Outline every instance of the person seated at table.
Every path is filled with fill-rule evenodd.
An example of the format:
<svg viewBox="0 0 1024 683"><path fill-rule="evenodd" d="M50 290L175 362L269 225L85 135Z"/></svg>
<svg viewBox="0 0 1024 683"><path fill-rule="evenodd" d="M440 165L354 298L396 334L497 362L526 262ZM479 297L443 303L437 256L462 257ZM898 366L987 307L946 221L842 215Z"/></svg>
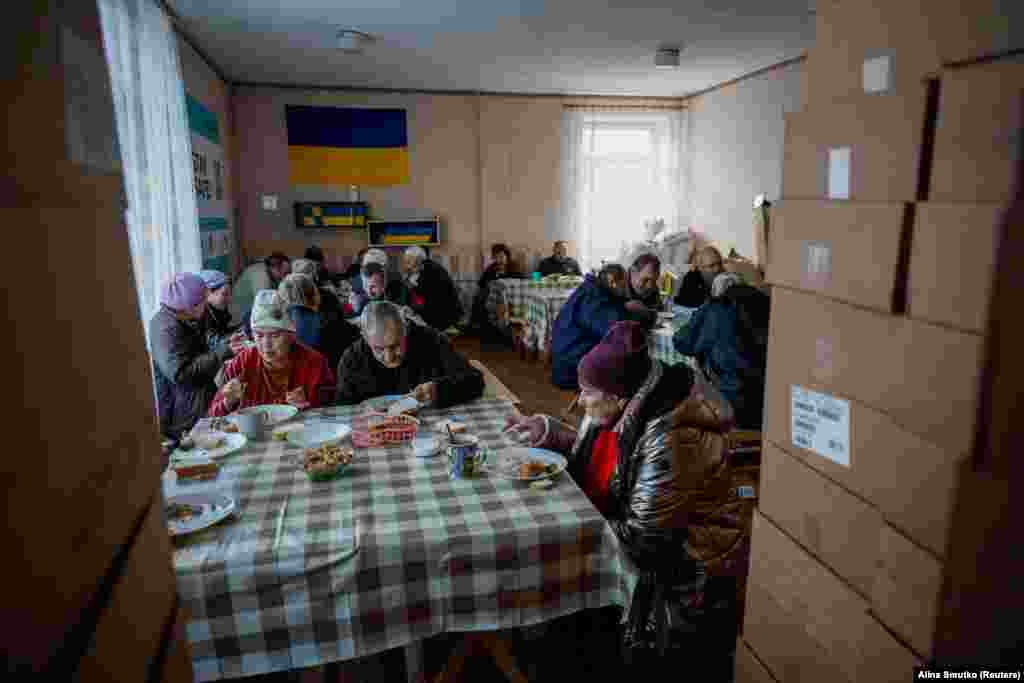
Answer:
<svg viewBox="0 0 1024 683"><path fill-rule="evenodd" d="M483 374L452 348L446 339L432 328L409 323L398 306L388 301L369 302L362 315L362 337L343 354L337 372L339 379L337 402L343 405L356 404L375 396L412 394L421 403L441 408L471 401L480 397L484 388Z"/></svg>
<svg viewBox="0 0 1024 683"><path fill-rule="evenodd" d="M510 249L504 244L497 243L491 246L492 263L485 270L478 283L478 288L474 298L471 314L471 324L485 336L497 334L501 339L505 337L505 331L501 329L496 329L487 306L490 289L490 285L496 280L506 278L521 279L524 275L515 267Z"/></svg>
<svg viewBox="0 0 1024 683"><path fill-rule="evenodd" d="M563 240L559 240L554 242L552 255L543 259L540 263L538 269L543 277L551 275L581 275L581 270L577 261L567 255L567 242Z"/></svg>
<svg viewBox="0 0 1024 683"><path fill-rule="evenodd" d="M261 262L254 263L244 270L235 283L231 308L232 316L243 321L249 318L254 299L258 291L268 289L275 289L284 278L291 272L291 260L284 254L280 252L274 252Z"/></svg>
<svg viewBox="0 0 1024 683"><path fill-rule="evenodd" d="M251 326L256 347L243 349L237 356L225 364L218 376L219 388L207 412L210 417L223 416L240 409L258 405L275 404L289 404L301 409L318 407L331 400L335 379L327 360L321 353L296 340L295 326L290 319L285 306L274 290L263 290L258 293L251 312Z"/></svg>
<svg viewBox="0 0 1024 683"><path fill-rule="evenodd" d="M439 264L428 258L425 250L417 245L406 249L403 255L402 268L409 294L408 304L429 326L439 331L443 331L455 325L461 320L464 312L457 287L446 269Z"/></svg>
<svg viewBox="0 0 1024 683"><path fill-rule="evenodd" d="M769 296L757 288L742 283L740 277L734 273L723 272L713 279L711 290L711 298L694 313L686 325L676 332L673 338L673 345L677 352L694 358L733 406L738 428L760 430L762 425L770 303Z"/></svg>
<svg viewBox="0 0 1024 683"><path fill-rule="evenodd" d="M318 351L326 357L330 367L336 367L343 351L360 337L359 329L354 325L339 317L328 318L321 313L322 300L320 291L316 286L312 277L305 274L293 273L285 278L277 290L278 295L295 327L296 337L300 342Z"/></svg>
<svg viewBox="0 0 1024 683"><path fill-rule="evenodd" d="M195 273L180 273L164 283L161 289L160 308L150 321L149 327L161 433L174 440L181 439L206 412L208 406L216 391L215 378L222 365L232 354L231 349L224 345L212 350L208 344L203 319L206 313L208 290L202 278Z"/></svg>
<svg viewBox="0 0 1024 683"><path fill-rule="evenodd" d="M231 301L231 285L224 273L217 270L203 270L197 274L203 279L208 291L206 308L203 322L205 326L208 346L212 349L235 348L245 341L245 333L240 328L240 324L232 323L232 315L229 309Z"/></svg>
<svg viewBox="0 0 1024 683"><path fill-rule="evenodd" d="M311 245L304 250L303 258L314 262L317 268L314 279L320 287L331 282L331 274L328 270L325 264L325 254L322 248L316 245ZM291 270L295 272L294 262Z"/></svg>
<svg viewBox="0 0 1024 683"><path fill-rule="evenodd" d="M367 247L359 250L355 258L343 274L343 277L351 282L353 280L359 277L363 263L363 258L368 251Z"/></svg>
<svg viewBox="0 0 1024 683"><path fill-rule="evenodd" d="M641 575L629 612L632 620L645 624L656 606L652 600L656 584L666 588L688 583L701 574L734 576L741 571L749 532L749 509L733 504L731 470L725 434L731 429L731 406L685 364L670 366L649 357L646 330L636 321L615 322L602 341L579 362L580 402L586 413L578 431L548 415L510 418L506 430L519 433L527 445L563 453L569 459L569 473L608 521Z"/></svg>
<svg viewBox="0 0 1024 683"><path fill-rule="evenodd" d="M551 352L552 364L551 375L553 384L561 389L574 390L578 388L577 377L577 366L584 355L597 346L615 323L627 319L626 298L628 290L626 270L619 264L606 264L596 276L589 274L559 311L552 326L552 337Z"/></svg>
<svg viewBox="0 0 1024 683"><path fill-rule="evenodd" d="M629 319L636 320L649 329L657 323L657 312L662 308L662 301L658 286L661 265L660 260L656 255L648 253L637 257L629 269L626 307Z"/></svg>
<svg viewBox="0 0 1024 683"><path fill-rule="evenodd" d="M325 324L332 324L337 320L341 320L345 317L342 303L334 292L326 286L326 281L321 278L322 270L315 261L305 258L292 261L292 274L303 274L309 276L314 282L319 292L320 304L318 311Z"/></svg>
<svg viewBox="0 0 1024 683"><path fill-rule="evenodd" d="M675 298L675 304L690 308L697 308L704 304L711 296L711 286L715 278L724 271L724 263L721 254L718 249L712 246L706 246L695 252L693 260L693 266L685 275Z"/></svg>
<svg viewBox="0 0 1024 683"><path fill-rule="evenodd" d="M364 258L366 262L362 269L361 276L352 282L352 290L350 294L348 311L350 316L358 316L369 301L389 300L401 306L408 305L409 291L400 274L389 272L386 255L380 250L370 249Z"/></svg>

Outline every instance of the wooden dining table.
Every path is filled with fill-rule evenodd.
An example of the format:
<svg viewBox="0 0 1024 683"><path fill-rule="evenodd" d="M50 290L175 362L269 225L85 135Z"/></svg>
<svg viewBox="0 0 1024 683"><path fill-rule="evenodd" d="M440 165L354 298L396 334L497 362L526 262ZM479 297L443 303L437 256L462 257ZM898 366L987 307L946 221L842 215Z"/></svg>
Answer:
<svg viewBox="0 0 1024 683"><path fill-rule="evenodd" d="M226 457L217 481L179 486L171 470L165 473L164 494L218 490L236 498L236 514L215 526L175 540L174 563L180 600L190 616L186 629L196 681L210 681L310 667L367 656L397 647L405 648L408 680L422 681L422 641L441 632L494 633L538 624L585 609L627 604L635 579L610 526L566 473L558 475L552 488L541 491L502 476L495 466L511 444L501 432L507 417L515 413L515 406L505 398L485 398L444 410L424 409L418 414L420 435L431 434L441 419L461 420L489 453L489 464L482 475L468 479L450 479L446 454L418 458L407 445L357 449L353 463L339 478L326 482L311 482L301 468L303 450L281 441L257 441ZM294 419L305 425L349 425L359 408L347 406L305 411Z"/></svg>

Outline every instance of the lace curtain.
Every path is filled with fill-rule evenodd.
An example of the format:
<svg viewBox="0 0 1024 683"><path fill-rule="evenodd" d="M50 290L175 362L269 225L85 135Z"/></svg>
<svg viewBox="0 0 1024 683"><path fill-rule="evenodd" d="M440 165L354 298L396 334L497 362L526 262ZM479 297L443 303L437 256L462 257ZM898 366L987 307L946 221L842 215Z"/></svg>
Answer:
<svg viewBox="0 0 1024 683"><path fill-rule="evenodd" d="M158 309L160 284L176 272L200 270L202 260L187 114L175 33L165 12L152 0L99 0L106 57L110 71L127 201L126 216L140 309L148 337L148 321Z"/></svg>
<svg viewBox="0 0 1024 683"><path fill-rule="evenodd" d="M658 235L683 231L686 227L683 191L684 128L686 112L682 110L636 108L613 110L566 108L562 121L562 230L576 242L583 269L599 268L603 262L619 261L624 253L632 253L636 246Z"/></svg>

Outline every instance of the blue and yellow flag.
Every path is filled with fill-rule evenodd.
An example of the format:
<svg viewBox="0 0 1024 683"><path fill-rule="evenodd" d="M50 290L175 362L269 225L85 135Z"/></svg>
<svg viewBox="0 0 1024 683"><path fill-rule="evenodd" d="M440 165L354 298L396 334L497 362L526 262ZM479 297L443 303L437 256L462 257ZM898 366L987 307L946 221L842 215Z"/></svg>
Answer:
<svg viewBox="0 0 1024 683"><path fill-rule="evenodd" d="M405 109L347 108L308 106L286 106L289 167L289 179L292 184L381 186L409 183L409 167L406 113Z"/></svg>

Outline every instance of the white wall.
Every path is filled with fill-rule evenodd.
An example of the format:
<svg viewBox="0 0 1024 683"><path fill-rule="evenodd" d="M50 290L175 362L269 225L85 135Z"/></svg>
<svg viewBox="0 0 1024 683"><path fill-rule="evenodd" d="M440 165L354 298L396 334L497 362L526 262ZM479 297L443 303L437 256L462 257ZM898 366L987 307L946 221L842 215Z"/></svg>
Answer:
<svg viewBox="0 0 1024 683"><path fill-rule="evenodd" d="M763 193L771 200L777 200L781 194L782 160L784 131L783 114L801 108L801 70L804 63L800 61L736 83L689 100L690 113L687 135L690 167L687 175L691 205L692 227L714 241L734 246L742 256L754 258L753 198Z"/></svg>

